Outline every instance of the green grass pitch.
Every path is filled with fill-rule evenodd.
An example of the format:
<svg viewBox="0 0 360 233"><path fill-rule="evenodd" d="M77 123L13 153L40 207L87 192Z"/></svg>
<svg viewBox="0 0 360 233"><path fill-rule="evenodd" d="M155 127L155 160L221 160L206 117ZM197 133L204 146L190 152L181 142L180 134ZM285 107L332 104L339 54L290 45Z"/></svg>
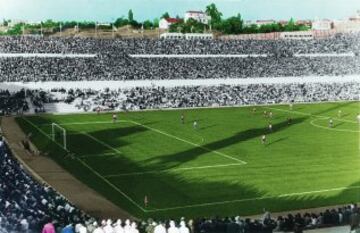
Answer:
<svg viewBox="0 0 360 233"><path fill-rule="evenodd" d="M359 126L356 117L360 110L359 102L344 102L340 103L305 104L294 105L291 111L287 105L258 106L255 114L252 107L177 110L169 111L153 111L118 113L119 121L115 124L111 122L112 114L42 115L16 118L18 122L26 133L32 132L32 141L42 150L84 182L104 195L116 204L138 217L186 217L221 215L248 215L260 213L264 207L272 212L356 202L360 200L360 179ZM53 121L68 130L67 140L71 157L60 146L49 139ZM263 111L273 112L272 118L264 117ZM262 134L268 135L266 144L261 143ZM330 116L334 121L333 129L328 126ZM185 124L181 124L180 115L185 114ZM193 120L198 120L198 129L193 128ZM274 126L271 133L268 128L269 121ZM145 195L148 199L148 205L143 204ZM292 117L292 123L288 123L287 117ZM337 116L341 109L341 117Z"/></svg>

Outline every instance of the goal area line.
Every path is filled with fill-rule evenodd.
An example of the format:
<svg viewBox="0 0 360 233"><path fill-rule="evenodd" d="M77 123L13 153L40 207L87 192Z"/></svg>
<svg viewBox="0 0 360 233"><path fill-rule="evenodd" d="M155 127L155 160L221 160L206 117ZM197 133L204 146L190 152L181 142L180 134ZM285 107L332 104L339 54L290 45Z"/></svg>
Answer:
<svg viewBox="0 0 360 233"><path fill-rule="evenodd" d="M220 156L244 165L248 164L247 163L247 162L229 155L222 152L216 151L218 150L213 150L201 145L190 141L179 137L168 133L158 129L148 126L132 120L119 120L116 122L121 123L121 122L125 123L129 123L140 126L147 129L152 131L177 140L182 142L202 149L211 153L213 153ZM117 124L111 121L95 121L93 122L76 122L60 124L58 124L64 126L69 125L78 125L99 124ZM118 153L122 153L121 152L112 147L110 148ZM82 134L93 137L89 134L85 132L81 132ZM101 142L102 145L105 142Z"/></svg>

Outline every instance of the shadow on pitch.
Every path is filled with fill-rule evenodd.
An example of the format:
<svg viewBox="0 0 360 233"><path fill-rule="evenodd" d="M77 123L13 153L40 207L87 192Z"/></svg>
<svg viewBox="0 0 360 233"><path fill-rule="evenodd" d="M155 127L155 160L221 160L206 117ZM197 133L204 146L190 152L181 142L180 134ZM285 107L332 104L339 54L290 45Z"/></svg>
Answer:
<svg viewBox="0 0 360 233"><path fill-rule="evenodd" d="M280 138L276 140L272 141L271 141L264 145L267 147L272 145L283 141L289 138L287 137L282 137L284 138Z"/></svg>
<svg viewBox="0 0 360 233"><path fill-rule="evenodd" d="M353 104L353 102L348 102L346 103L334 103L334 106L332 106L326 109L321 110L312 114L316 115L320 115L332 112L332 111L345 107Z"/></svg>
<svg viewBox="0 0 360 233"><path fill-rule="evenodd" d="M203 145L201 147L197 146L191 148L187 150L172 154L164 155L153 157L143 161L146 164L152 164L152 169L160 169L158 168L167 169L174 168L183 164L190 161L194 160L200 156L209 153L213 153L213 151L218 151L229 146L250 140L255 138L259 140L259 145L261 136L265 134L270 135L274 133L279 132L285 129L294 125L302 123L307 118L295 118L290 126L287 121L283 121L279 123L273 125L273 129L270 133L267 127L251 129L246 130L238 133L230 137Z"/></svg>

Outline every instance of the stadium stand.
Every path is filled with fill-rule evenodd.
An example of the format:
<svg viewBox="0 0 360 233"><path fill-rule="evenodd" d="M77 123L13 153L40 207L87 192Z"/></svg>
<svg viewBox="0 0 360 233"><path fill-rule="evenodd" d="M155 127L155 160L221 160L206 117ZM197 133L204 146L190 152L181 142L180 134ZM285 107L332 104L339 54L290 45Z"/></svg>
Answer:
<svg viewBox="0 0 360 233"><path fill-rule="evenodd" d="M0 65L1 81L66 81L89 80L133 80L156 79L185 79L208 78L235 78L264 77L321 75L338 75L359 74L359 47L358 34L348 36L338 36L328 39L304 41L263 41L249 40L245 41L215 40L160 40L138 39L127 40L66 38L0 37ZM151 58L152 54L175 55L222 55L221 57L187 58L171 58L163 57ZM137 54L147 55L150 57L132 57ZM41 56L28 56L37 53L44 54ZM230 57L235 54L245 57Z"/></svg>
<svg viewBox="0 0 360 233"><path fill-rule="evenodd" d="M339 35L330 39L302 41L273 41L169 40L132 39L126 40L114 40L71 38L46 38L0 37L0 82L9 82L107 80L199 79L266 77L276 77L289 76L295 78L308 75L321 76L325 75L338 76L353 74L360 74L359 59L360 46L357 34L349 36ZM320 213L290 214L273 218L267 211L261 219L252 219L239 217L188 219L156 221L151 219L140 222L103 220L97 221L76 208L53 189L34 180L14 158L5 143L0 141L0 232L40 232L41 226L45 225L44 233L56 229L63 232L116 233L120 232L133 233L139 232L156 233L168 232L195 233L260 233L290 231L301 232L305 229L349 225L355 230L360 224L359 208L354 204L337 209L330 209ZM5 89L0 92L0 107L2 115L19 114L30 111L43 112L48 104L65 103L83 111L93 111L99 107L105 110L131 110L169 108L209 107L304 102L348 100L359 100L360 83L355 82L343 83L279 84L220 85L216 86L140 87L115 90L67 89L10 91ZM223 54L266 54L262 57L252 56L241 58L216 57L212 58L134 58L132 54ZM96 56L60 56L56 57L20 55L13 57L8 54L27 54L25 53L79 54ZM296 56L300 54L315 54L314 57Z"/></svg>
<svg viewBox="0 0 360 233"><path fill-rule="evenodd" d="M273 104L297 102L305 103L309 102L332 101L359 100L360 83L348 82L346 83L320 83L298 84L262 84L240 85L200 86L158 87L138 87L126 89L112 90L107 89L100 91L88 89L83 90L79 89L53 89L50 91L40 91L38 90L26 91L26 99L24 90L9 95L14 99L3 114L18 113L29 111L34 113L47 111L52 112L60 112L66 110L62 108L54 109L48 107L52 105L61 103L69 105L73 112L84 111L96 111L99 107L102 111L117 110L131 110L154 109L208 107L237 106L255 105L264 104ZM23 105L20 112L18 102Z"/></svg>

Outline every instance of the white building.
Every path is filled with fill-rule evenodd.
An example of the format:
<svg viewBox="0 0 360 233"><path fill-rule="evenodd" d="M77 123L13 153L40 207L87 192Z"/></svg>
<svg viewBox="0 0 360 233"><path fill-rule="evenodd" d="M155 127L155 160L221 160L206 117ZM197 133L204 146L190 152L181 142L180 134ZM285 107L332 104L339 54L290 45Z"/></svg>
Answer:
<svg viewBox="0 0 360 233"><path fill-rule="evenodd" d="M271 19L269 20L256 20L255 24L259 27L263 25L273 24L277 22L276 21Z"/></svg>
<svg viewBox="0 0 360 233"><path fill-rule="evenodd" d="M312 29L315 30L331 30L332 28L332 21L326 19L324 20L316 20L312 22Z"/></svg>
<svg viewBox="0 0 360 233"><path fill-rule="evenodd" d="M199 11L187 11L184 16L185 22L189 20L189 19L193 19L199 22L207 25L209 22L210 18L205 12Z"/></svg>
<svg viewBox="0 0 360 233"><path fill-rule="evenodd" d="M168 19L162 18L159 22L159 28L162 29L167 30L169 29L171 24L177 23L180 22L180 19L172 18L166 18Z"/></svg>

